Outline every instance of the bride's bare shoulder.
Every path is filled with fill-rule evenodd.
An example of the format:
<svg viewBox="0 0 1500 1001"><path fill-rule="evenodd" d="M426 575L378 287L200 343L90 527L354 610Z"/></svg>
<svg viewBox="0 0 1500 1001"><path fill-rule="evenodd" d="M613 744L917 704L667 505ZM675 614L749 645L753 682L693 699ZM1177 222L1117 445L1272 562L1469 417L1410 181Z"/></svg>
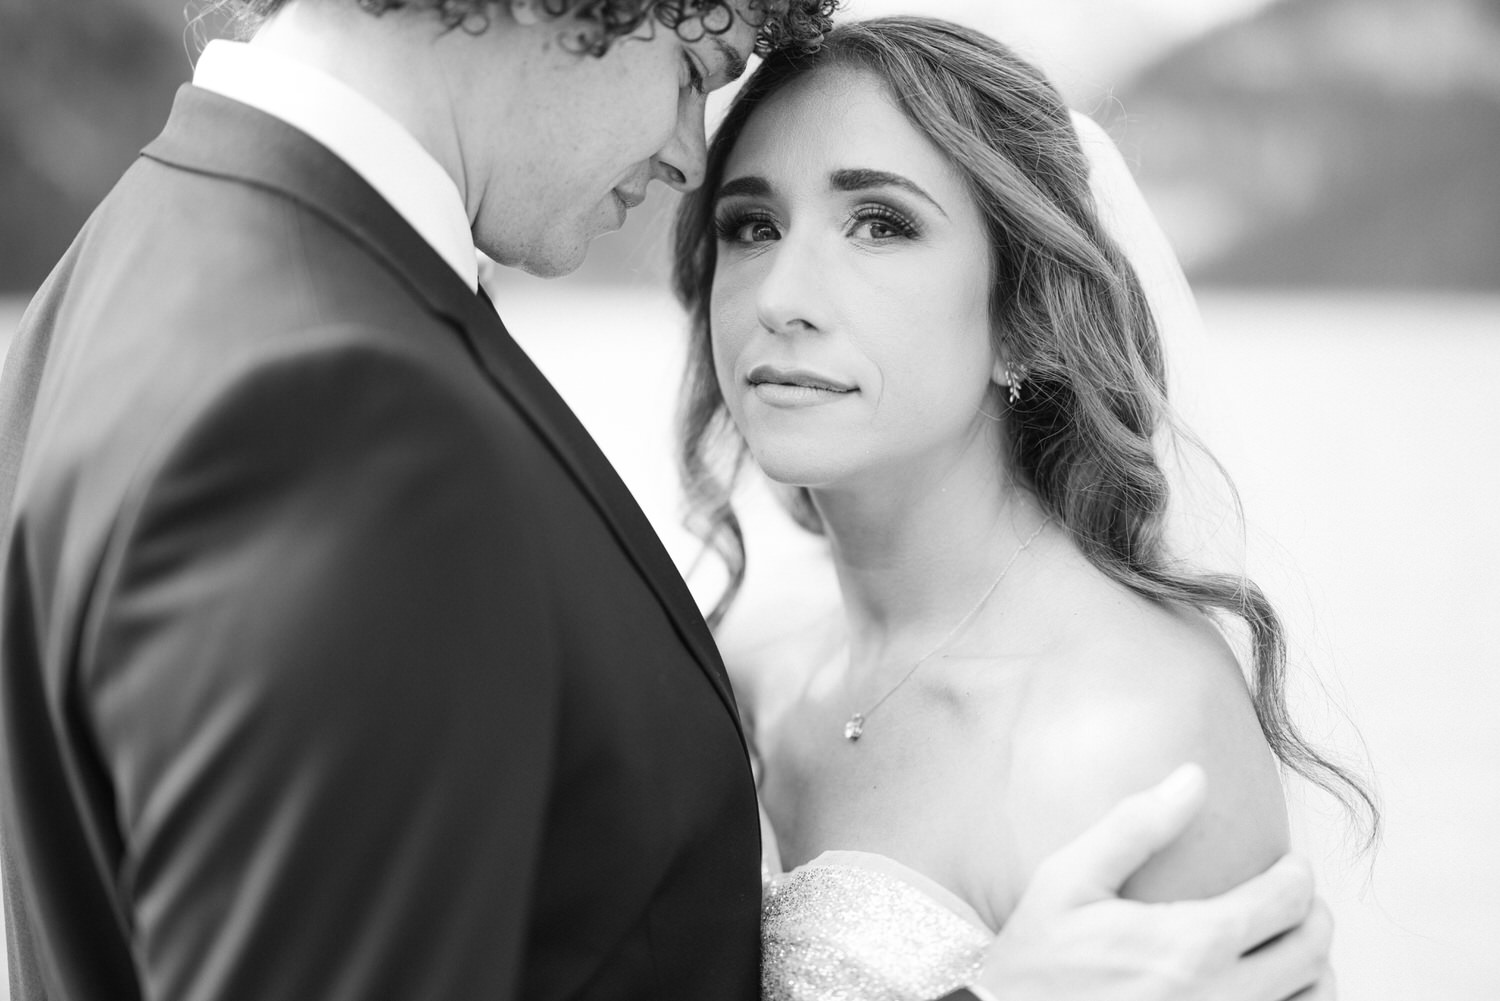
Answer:
<svg viewBox="0 0 1500 1001"><path fill-rule="evenodd" d="M1200 613L1166 607L1122 590L1101 589L1073 612L1079 626L1052 648L1028 685L1013 733L1007 798L1019 850L1016 861L1024 878L1042 858L1077 835L1118 800L1155 783L1183 761L1195 761L1205 768L1210 783L1206 808L1181 840L1159 855L1126 886L1126 894L1145 899L1178 899L1214 895L1263 869L1287 850L1287 821L1278 768L1261 732L1239 662L1217 627Z"/></svg>

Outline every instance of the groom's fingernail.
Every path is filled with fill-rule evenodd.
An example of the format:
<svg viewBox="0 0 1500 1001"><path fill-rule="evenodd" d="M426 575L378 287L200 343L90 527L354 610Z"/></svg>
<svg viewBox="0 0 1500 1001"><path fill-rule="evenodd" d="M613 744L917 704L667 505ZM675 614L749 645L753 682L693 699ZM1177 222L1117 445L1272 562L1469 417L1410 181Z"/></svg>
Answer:
<svg viewBox="0 0 1500 1001"><path fill-rule="evenodd" d="M1205 779L1202 767L1194 763L1188 763L1180 766L1169 775L1159 786L1159 792L1166 801L1173 805L1185 801L1195 795Z"/></svg>

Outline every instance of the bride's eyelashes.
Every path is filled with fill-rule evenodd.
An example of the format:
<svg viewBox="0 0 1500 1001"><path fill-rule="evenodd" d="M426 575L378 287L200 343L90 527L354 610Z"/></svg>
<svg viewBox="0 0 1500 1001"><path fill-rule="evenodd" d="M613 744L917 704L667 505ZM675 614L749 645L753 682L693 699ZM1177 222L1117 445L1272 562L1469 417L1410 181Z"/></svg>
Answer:
<svg viewBox="0 0 1500 1001"><path fill-rule="evenodd" d="M886 203L869 202L858 204L851 209L845 225L846 235L873 243L920 239L922 232L921 226L906 213ZM716 236L721 243L744 245L761 244L781 239L783 230L780 221L769 211L759 208L739 208L729 207L720 211L712 223Z"/></svg>
<svg viewBox="0 0 1500 1001"><path fill-rule="evenodd" d="M885 242L896 239L918 239L921 235L921 229L909 216L889 205L881 203L864 203L854 208L849 217L849 234L877 242Z"/></svg>
<svg viewBox="0 0 1500 1001"><path fill-rule="evenodd" d="M751 245L780 239L781 231L779 224L771 213L762 209L729 207L720 211L715 217L713 225L718 240L722 243Z"/></svg>

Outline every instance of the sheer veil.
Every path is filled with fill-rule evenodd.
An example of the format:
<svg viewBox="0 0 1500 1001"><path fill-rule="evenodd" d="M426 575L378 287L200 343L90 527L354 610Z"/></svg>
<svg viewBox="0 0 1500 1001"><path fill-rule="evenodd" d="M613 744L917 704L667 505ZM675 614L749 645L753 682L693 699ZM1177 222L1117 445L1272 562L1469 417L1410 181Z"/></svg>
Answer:
<svg viewBox="0 0 1500 1001"><path fill-rule="evenodd" d="M1178 425L1209 447L1223 432L1221 417L1213 408L1212 373L1207 358L1206 330L1196 300L1177 257L1119 149L1104 129L1086 115L1073 111L1073 122L1090 163L1090 184L1102 223L1134 266L1156 320L1166 361L1168 397ZM1234 572L1243 570L1244 542L1232 490L1210 456L1173 434L1163 433L1158 446L1162 462L1171 480L1172 505L1168 520L1169 541L1175 553L1205 567Z"/></svg>
<svg viewBox="0 0 1500 1001"><path fill-rule="evenodd" d="M1132 263L1142 283L1162 337L1168 370L1169 396L1179 414L1191 423L1195 402L1196 375L1200 374L1204 329L1197 303L1175 254L1116 145L1103 128L1086 115L1075 111L1072 117L1082 145L1090 161L1090 184L1101 220Z"/></svg>

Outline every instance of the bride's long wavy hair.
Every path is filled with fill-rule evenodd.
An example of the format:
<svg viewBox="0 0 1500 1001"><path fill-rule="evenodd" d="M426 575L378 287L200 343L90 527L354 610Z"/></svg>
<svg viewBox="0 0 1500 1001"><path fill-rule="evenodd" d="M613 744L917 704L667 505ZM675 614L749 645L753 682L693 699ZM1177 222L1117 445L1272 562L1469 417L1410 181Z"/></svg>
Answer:
<svg viewBox="0 0 1500 1001"><path fill-rule="evenodd" d="M1010 470L1101 572L1150 600L1197 609L1221 622L1226 615L1245 624L1254 708L1267 741L1282 763L1368 816L1369 843L1378 835L1379 810L1360 780L1309 745L1291 720L1285 703L1286 641L1282 623L1261 590L1244 576L1193 571L1170 557L1163 540L1169 489L1156 447L1163 431L1173 431L1160 338L1140 283L1119 247L1103 230L1090 192L1087 162L1063 99L1040 71L988 36L946 22L918 17L893 17L839 25L814 52L780 52L766 59L736 97L708 150L705 184L682 201L675 227L674 290L690 314L691 336L678 422L680 470L688 499L688 526L726 562L729 583L709 619L720 622L744 579L746 549L730 495L748 454L726 408L715 374L710 329L710 302L717 250L711 211L727 160L754 111L790 83L824 67L851 67L875 74L912 124L956 165L986 219L991 246L992 333L1007 358L1025 365L1025 391L1006 413ZM791 514L802 527L821 533L820 520L805 489L786 494Z"/></svg>

